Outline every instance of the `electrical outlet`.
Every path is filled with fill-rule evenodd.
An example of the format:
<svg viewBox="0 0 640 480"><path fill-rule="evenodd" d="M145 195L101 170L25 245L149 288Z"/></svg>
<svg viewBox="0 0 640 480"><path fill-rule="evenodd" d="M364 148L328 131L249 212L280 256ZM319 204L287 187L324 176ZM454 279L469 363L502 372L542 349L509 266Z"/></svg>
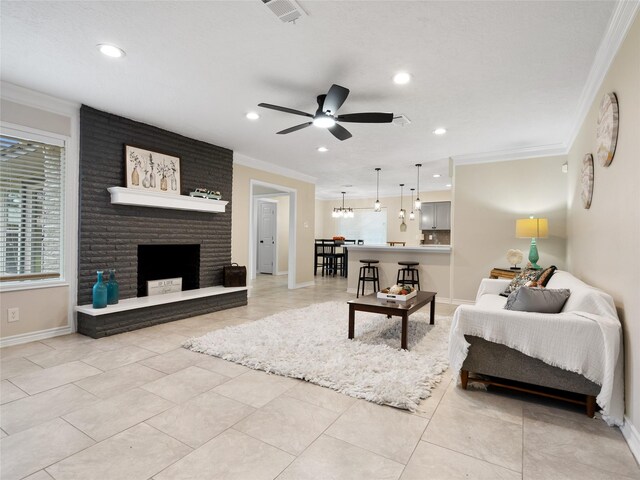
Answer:
<svg viewBox="0 0 640 480"><path fill-rule="evenodd" d="M7 310L8 318L8 322L15 322L19 321L19 310L18 306L13 308L8 308Z"/></svg>

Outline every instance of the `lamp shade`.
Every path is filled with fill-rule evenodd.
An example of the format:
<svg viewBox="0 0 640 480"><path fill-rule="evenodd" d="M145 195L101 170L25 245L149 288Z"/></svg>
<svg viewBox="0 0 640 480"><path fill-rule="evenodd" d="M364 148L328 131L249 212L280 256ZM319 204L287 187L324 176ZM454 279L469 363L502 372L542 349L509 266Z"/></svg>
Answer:
<svg viewBox="0 0 640 480"><path fill-rule="evenodd" d="M548 234L548 220L545 218L527 218L525 219L517 219L516 224L516 238L547 238Z"/></svg>

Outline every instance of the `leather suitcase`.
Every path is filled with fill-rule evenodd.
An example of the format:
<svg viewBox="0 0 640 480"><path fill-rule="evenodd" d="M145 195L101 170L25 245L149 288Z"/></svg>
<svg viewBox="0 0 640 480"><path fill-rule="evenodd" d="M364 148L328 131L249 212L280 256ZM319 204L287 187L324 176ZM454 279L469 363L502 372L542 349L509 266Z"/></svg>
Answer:
<svg viewBox="0 0 640 480"><path fill-rule="evenodd" d="M245 266L240 266L239 267L237 263L233 263L229 266L223 267L224 287L242 287L246 286L246 274L247 274Z"/></svg>

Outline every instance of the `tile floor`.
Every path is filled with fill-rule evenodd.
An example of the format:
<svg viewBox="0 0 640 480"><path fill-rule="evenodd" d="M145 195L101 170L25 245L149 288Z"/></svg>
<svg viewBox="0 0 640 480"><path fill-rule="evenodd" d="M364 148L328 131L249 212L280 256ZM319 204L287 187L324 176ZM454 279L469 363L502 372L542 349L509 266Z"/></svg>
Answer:
<svg viewBox="0 0 640 480"><path fill-rule="evenodd" d="M0 478L107 480L252 479L477 479L640 479L639 469L618 429L609 428L600 419L589 419L579 409L526 396L515 396L506 392L462 391L447 376L415 414L358 400L305 382L267 374L180 348L181 343L189 337L227 326L258 319L271 313L316 302L350 299L344 279L318 277L316 286L287 292L286 277L261 277L251 285L248 306L161 325L98 340L76 334L0 349L0 452ZM451 314L454 307L442 304L437 309L440 314Z"/></svg>

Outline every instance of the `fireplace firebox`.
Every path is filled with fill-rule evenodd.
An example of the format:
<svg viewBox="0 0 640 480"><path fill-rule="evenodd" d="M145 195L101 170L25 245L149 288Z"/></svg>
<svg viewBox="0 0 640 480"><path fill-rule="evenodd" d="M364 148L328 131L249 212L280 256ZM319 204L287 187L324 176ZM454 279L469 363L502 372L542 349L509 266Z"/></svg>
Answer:
<svg viewBox="0 0 640 480"><path fill-rule="evenodd" d="M191 290L200 288L200 244L153 244L151 245L138 245L138 262L137 297L148 296L147 281L175 278L182 278L182 290Z"/></svg>

